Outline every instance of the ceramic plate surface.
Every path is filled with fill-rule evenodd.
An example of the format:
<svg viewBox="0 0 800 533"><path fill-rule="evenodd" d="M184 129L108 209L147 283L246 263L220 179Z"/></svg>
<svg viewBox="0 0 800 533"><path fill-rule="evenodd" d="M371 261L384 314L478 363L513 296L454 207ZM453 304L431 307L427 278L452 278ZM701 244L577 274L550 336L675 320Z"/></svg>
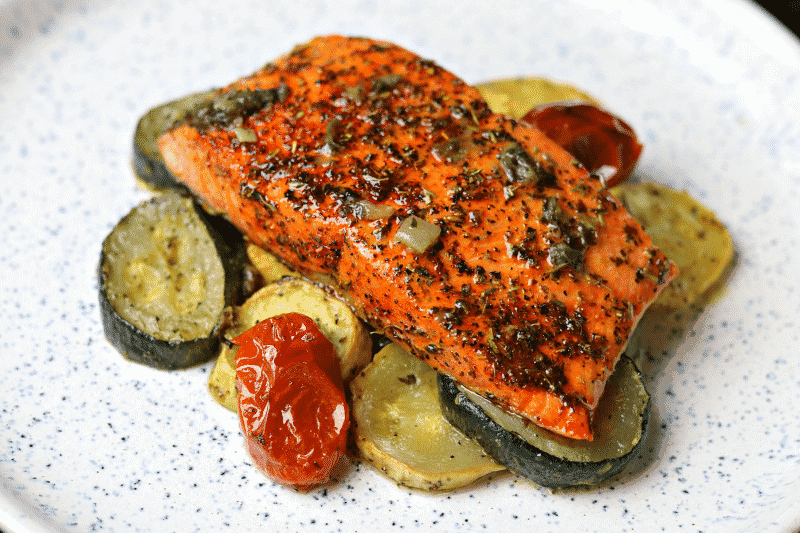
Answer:
<svg viewBox="0 0 800 533"><path fill-rule="evenodd" d="M12 531L420 531L752 531L790 533L800 528L800 146L800 45L781 26L744 0L570 0L559 2L416 1L368 2L145 0L104 2L0 0L0 408L0 527ZM210 364L183 372L160 372L124 361L104 339L98 310L95 270L102 240L127 210L150 195L135 184L130 165L132 133L138 117L152 106L184 94L221 85L250 72L309 37L329 33L366 35L394 41L444 66L470 82L519 75L544 75L583 87L635 127L646 146L637 176L686 190L713 209L732 231L739 259L722 294L698 314L652 323L652 336L640 344L642 368L653 397L654 430L645 452L628 472L595 489L550 493L509 475L498 475L452 494L430 495L401 489L366 466L352 466L335 485L303 495L272 484L250 466L235 417L217 406L205 391Z"/></svg>

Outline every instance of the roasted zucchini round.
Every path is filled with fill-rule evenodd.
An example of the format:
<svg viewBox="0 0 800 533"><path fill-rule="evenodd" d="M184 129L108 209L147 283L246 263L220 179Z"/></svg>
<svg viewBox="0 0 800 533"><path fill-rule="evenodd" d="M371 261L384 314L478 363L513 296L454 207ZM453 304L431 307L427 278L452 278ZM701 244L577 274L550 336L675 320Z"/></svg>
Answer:
<svg viewBox="0 0 800 533"><path fill-rule="evenodd" d="M380 351L369 366L354 379L351 388L353 399L352 419L355 430L355 441L361 457L382 473L401 486L431 491L451 490L467 485L488 474L505 469L489 457L476 442L467 438L444 419L437 395L436 371L398 345L390 343Z"/></svg>
<svg viewBox="0 0 800 533"><path fill-rule="evenodd" d="M158 189L181 187L179 183L167 168L162 155L156 143L158 139L168 126L180 120L186 112L194 108L212 95L215 91L208 91L191 94L176 100L160 105L149 110L138 120L134 136L132 162L136 176L148 186Z"/></svg>
<svg viewBox="0 0 800 533"><path fill-rule="evenodd" d="M606 390L594 415L595 437L593 441L574 440L552 433L503 410L488 400L459 386L450 378L442 375L438 377L439 397L445 417L458 429L481 444L484 450L499 463L540 486L557 489L583 485L594 485L620 472L641 451L647 436L650 411L650 397L645 388L638 370L630 359L623 355L606 386Z"/></svg>
<svg viewBox="0 0 800 533"><path fill-rule="evenodd" d="M118 223L103 243L98 270L100 308L105 335L114 347L130 360L150 366L165 369L181 369L204 362L214 355L219 342L218 330L223 318L225 306L236 303L240 290L242 266L246 257L244 242L240 233L226 220L206 214L188 197L175 191L143 203L136 207Z"/></svg>

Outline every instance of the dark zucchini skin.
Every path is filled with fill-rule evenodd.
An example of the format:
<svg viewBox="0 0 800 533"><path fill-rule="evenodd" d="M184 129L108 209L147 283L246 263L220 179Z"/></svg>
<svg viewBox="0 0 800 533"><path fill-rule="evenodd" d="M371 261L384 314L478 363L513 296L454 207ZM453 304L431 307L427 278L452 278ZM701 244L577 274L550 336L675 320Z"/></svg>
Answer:
<svg viewBox="0 0 800 533"><path fill-rule="evenodd" d="M108 341L128 360L163 370L176 370L191 367L205 362L215 356L220 342L220 329L224 314L220 314L220 321L207 336L190 339L174 340L162 340L139 328L121 316L114 308L106 290L107 282L105 265L106 261L106 253L102 250L97 270L100 311L104 333ZM216 249L222 264L225 285L223 293L225 305L236 305L241 297L243 277L243 269L247 259L245 242L241 233L229 222L220 216L211 216L195 203L193 203L195 211L204 225Z"/></svg>
<svg viewBox="0 0 800 533"><path fill-rule="evenodd" d="M162 370L175 370L188 368L206 362L216 353L220 340L216 329L207 337L184 341L166 341L158 339L138 328L120 316L113 308L103 287L102 255L98 270L98 278L100 282L99 301L104 333L109 342L128 360Z"/></svg>
<svg viewBox="0 0 800 533"><path fill-rule="evenodd" d="M641 414L641 433L636 435L638 439L627 452L597 461L576 461L556 456L534 446L516 434L508 431L493 419L478 405L472 401L458 387L455 381L441 373L438 377L439 398L445 417L457 428L467 436L477 441L488 455L517 474L530 480L539 486L555 489L563 489L578 486L592 486L619 473L641 452L648 435L651 404L649 394ZM628 366L640 376L633 362L626 357L617 365Z"/></svg>
<svg viewBox="0 0 800 533"><path fill-rule="evenodd" d="M216 246L217 252L222 263L225 274L225 289L224 296L226 305L235 305L244 300L244 291L245 269L249 262L246 249L246 243L242 233L222 215L212 215L197 204L196 210L203 221Z"/></svg>
<svg viewBox="0 0 800 533"><path fill-rule="evenodd" d="M162 104L147 111L138 121L135 131L133 145L132 163L136 176L148 185L157 189L183 188L166 166L156 142L165 129L184 117L186 113L200 104L216 91L207 91L188 95L182 98Z"/></svg>

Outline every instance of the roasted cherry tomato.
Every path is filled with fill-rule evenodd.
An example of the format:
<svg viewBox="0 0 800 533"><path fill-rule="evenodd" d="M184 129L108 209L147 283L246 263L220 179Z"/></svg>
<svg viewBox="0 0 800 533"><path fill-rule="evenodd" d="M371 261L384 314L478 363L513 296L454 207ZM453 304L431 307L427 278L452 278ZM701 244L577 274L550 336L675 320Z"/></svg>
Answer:
<svg viewBox="0 0 800 533"><path fill-rule="evenodd" d="M232 341L240 346L236 358L239 418L245 437L246 447L256 466L266 475L279 483L305 489L327 481L331 472L345 452L349 422L349 408L345 398L339 362L332 345L311 319L298 313L289 313L264 320Z"/></svg>
<svg viewBox="0 0 800 533"><path fill-rule="evenodd" d="M530 110L521 120L534 126L569 152L591 172L598 172L602 174L608 186L613 186L627 179L633 171L643 148L632 128L617 116L592 104L584 102L557 102L537 106Z"/></svg>

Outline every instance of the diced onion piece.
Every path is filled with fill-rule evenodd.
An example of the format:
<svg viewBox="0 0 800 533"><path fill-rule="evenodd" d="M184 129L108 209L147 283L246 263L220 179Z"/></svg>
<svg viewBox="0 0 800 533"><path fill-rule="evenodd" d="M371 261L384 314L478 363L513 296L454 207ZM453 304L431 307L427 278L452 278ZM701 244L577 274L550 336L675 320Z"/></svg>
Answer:
<svg viewBox="0 0 800 533"><path fill-rule="evenodd" d="M418 253L425 253L439 238L442 229L436 225L416 216L413 215L403 220L395 235L395 239Z"/></svg>
<svg viewBox="0 0 800 533"><path fill-rule="evenodd" d="M614 166L610 165L603 165L598 168L593 170L593 174L597 175L600 179L603 184L611 182L614 177L618 172L618 168Z"/></svg>
<svg viewBox="0 0 800 533"><path fill-rule="evenodd" d="M236 127L234 131L238 141L244 143L255 142L257 139L255 131L251 129Z"/></svg>
<svg viewBox="0 0 800 533"><path fill-rule="evenodd" d="M365 200L362 200L355 203L353 207L353 213L358 219L372 220L376 220L388 218L393 214L395 210L392 206L375 204Z"/></svg>

